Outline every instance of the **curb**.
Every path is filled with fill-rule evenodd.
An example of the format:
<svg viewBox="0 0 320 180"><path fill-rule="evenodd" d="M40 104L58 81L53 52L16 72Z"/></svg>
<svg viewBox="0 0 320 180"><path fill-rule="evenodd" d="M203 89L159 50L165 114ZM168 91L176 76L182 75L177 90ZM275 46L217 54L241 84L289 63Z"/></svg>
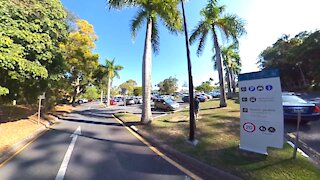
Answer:
<svg viewBox="0 0 320 180"><path fill-rule="evenodd" d="M319 170L320 168L320 153L319 153L315 150L307 146L300 138L299 141L298 148L299 148L309 156L308 160L309 159ZM288 141L295 142L295 135L285 134L285 137Z"/></svg>
<svg viewBox="0 0 320 180"><path fill-rule="evenodd" d="M120 118L116 115L114 113L114 116L118 119L123 122L124 125L131 129L138 134L148 141L150 144L156 147L165 154L173 160L184 166L186 168L190 170L198 176L204 179L217 179L240 180L241 178L216 168L208 165L194 158L184 154L176 150L165 144L165 143L158 140L152 138L142 131L138 131L135 127L129 126L127 126L125 122Z"/></svg>

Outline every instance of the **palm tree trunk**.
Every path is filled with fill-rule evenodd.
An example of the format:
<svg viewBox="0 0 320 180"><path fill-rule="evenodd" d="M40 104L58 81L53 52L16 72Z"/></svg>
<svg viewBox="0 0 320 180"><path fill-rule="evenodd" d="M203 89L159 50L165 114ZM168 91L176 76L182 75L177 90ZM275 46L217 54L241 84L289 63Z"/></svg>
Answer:
<svg viewBox="0 0 320 180"><path fill-rule="evenodd" d="M231 78L232 92L234 96L236 92L236 85L235 78L235 74L232 68L231 68L230 72Z"/></svg>
<svg viewBox="0 0 320 180"><path fill-rule="evenodd" d="M217 67L219 76L220 92L220 107L227 107L226 98L224 78L223 71L223 65L221 59L221 51L218 42L217 35L215 31L214 27L212 27L213 29L212 28L213 33L214 45L216 56Z"/></svg>
<svg viewBox="0 0 320 180"><path fill-rule="evenodd" d="M142 66L142 86L143 106L142 111L141 122L144 124L150 123L152 121L151 104L150 99L151 101L151 69L152 65L151 48L151 44L152 24L152 20L150 16L147 23L145 42L143 59Z"/></svg>
<svg viewBox="0 0 320 180"><path fill-rule="evenodd" d="M194 106L193 82L192 71L192 66L190 54L189 43L189 39L188 35L186 19L184 5L183 0L181 0L181 2L183 17L184 29L186 46L188 65L188 71L189 89L189 141L192 141L192 143L195 139L195 132L196 128L195 117L194 111L195 113Z"/></svg>
<svg viewBox="0 0 320 180"><path fill-rule="evenodd" d="M227 70L226 74L227 86L228 90L228 94L227 95L229 99L231 96L231 77L230 70Z"/></svg>
<svg viewBox="0 0 320 180"><path fill-rule="evenodd" d="M106 106L109 106L110 104L110 94L111 84L111 80L108 76L108 81L107 94L107 99Z"/></svg>

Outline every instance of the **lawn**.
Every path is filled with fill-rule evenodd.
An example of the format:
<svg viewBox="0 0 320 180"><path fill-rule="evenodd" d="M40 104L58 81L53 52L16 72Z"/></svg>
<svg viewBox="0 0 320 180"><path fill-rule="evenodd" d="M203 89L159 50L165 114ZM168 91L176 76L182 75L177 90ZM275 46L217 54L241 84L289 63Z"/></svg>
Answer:
<svg viewBox="0 0 320 180"><path fill-rule="evenodd" d="M186 141L188 134L188 110L181 111L174 114L170 114L154 120L150 126L138 125L138 128L147 132L166 142L172 147L178 150L210 165L224 170L245 179L320 179L320 171L314 167L312 163L306 158L299 154L297 159L293 160L292 155L293 149L286 143L283 149L276 149L268 148L269 156L246 152L239 150L240 118L239 105L229 99L227 108L218 108L219 102L215 101L206 102L200 104L200 116L197 122L196 138L200 141L196 147L189 145ZM119 117L126 121L139 121L140 117L132 114L118 114Z"/></svg>

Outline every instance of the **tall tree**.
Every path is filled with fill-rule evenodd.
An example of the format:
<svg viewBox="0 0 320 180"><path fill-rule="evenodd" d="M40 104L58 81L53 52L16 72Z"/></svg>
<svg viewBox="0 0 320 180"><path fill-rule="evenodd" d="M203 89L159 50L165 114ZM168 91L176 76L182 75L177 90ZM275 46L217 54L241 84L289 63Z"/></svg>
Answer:
<svg viewBox="0 0 320 180"><path fill-rule="evenodd" d="M121 78L120 77L118 72L123 69L123 66L117 65L115 65L115 59L114 59L111 61L107 59L106 60L106 64L105 68L106 66L107 78L107 106L111 105L110 104L110 92L112 85L112 79L115 77Z"/></svg>
<svg viewBox="0 0 320 180"><path fill-rule="evenodd" d="M8 94L10 89L9 98L17 98L16 95L27 101L34 99L35 101L40 91L44 91L48 86L52 87L51 80L57 79L58 74L62 73L62 59L58 44L64 41L67 35L67 24L65 23L66 13L60 1L58 0L45 0L41 1L33 0L21 0L17 1L7 0L2 0L0 4L0 75L1 79L0 84L0 94Z"/></svg>
<svg viewBox="0 0 320 180"><path fill-rule="evenodd" d="M224 67L225 65L226 78L228 82L228 92L230 96L231 94L231 88L232 90L233 95L234 94L236 90L236 84L235 80L236 76L240 73L241 69L241 63L240 56L238 52L238 44L234 43L226 47L222 47L221 50L223 61Z"/></svg>
<svg viewBox="0 0 320 180"><path fill-rule="evenodd" d="M170 77L166 79L159 83L159 90L161 94L173 94L178 88L178 79L173 77Z"/></svg>
<svg viewBox="0 0 320 180"><path fill-rule="evenodd" d="M218 72L219 76L220 92L221 93L220 98L220 107L227 107L225 89L224 84L223 65L221 59L221 52L218 38L217 31L219 31L221 35L226 37L226 39L231 39L237 43L239 37L246 32L244 28L244 23L240 18L235 15L229 15L224 13L226 6L217 6L217 0L209 0L207 6L201 10L200 15L201 13L202 19L197 26L193 31L189 41L192 45L195 41L199 40L197 52L198 57L203 51L205 46L205 42L207 35L211 32L212 34L215 54Z"/></svg>
<svg viewBox="0 0 320 180"><path fill-rule="evenodd" d="M143 104L141 120L142 123L146 124L152 121L151 106L151 62L152 55L151 48L153 48L154 53L158 53L159 49L158 19L160 18L170 32L176 32L182 29L182 25L181 21L180 12L177 8L179 1L177 0L168 0L164 1L160 0L108 0L109 7L119 9L130 6L132 7L134 6L139 8L138 13L132 21L131 25L131 29L133 38L135 38L138 30L145 21L146 23L146 33L144 49L143 57L142 70L143 101Z"/></svg>
<svg viewBox="0 0 320 180"><path fill-rule="evenodd" d="M287 35L284 35L277 40L272 46L265 49L260 55L258 63L262 69L271 68L276 68L280 70L280 75L283 89L290 91L303 90L320 89L320 75L319 71L320 65L320 57L319 53L320 49L320 30L313 32L300 32L295 36L291 38Z"/></svg>
<svg viewBox="0 0 320 180"><path fill-rule="evenodd" d="M135 87L137 86L137 82L134 80L130 79L125 82L119 85L120 89L121 88L127 89L128 93L128 95L132 95Z"/></svg>
<svg viewBox="0 0 320 180"><path fill-rule="evenodd" d="M72 99L72 104L74 104L79 94L84 92L86 87L89 83L93 82L93 78L94 72L98 66L98 58L99 58L98 54L93 54L92 52L95 46L94 42L98 39L97 38L92 25L87 22L88 21L82 20L76 20L76 29L74 32L70 32L66 43L59 45L64 54L65 64L67 68L67 77L71 83L72 86L74 87Z"/></svg>

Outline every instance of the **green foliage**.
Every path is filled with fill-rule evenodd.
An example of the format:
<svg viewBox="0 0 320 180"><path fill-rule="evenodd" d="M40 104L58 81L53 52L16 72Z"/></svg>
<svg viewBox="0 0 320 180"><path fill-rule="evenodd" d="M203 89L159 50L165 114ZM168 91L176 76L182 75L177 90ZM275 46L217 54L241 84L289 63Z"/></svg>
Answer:
<svg viewBox="0 0 320 180"><path fill-rule="evenodd" d="M94 81L93 78L94 73L98 67L98 58L99 58L98 54L93 54L93 49L95 46L94 42L98 39L94 31L93 26L84 20L77 20L75 26L76 24L76 31L70 32L68 38L66 42L60 45L61 50L63 51L63 56L65 60L65 65L67 69L66 71L68 75L67 77L69 81L70 85L74 87L73 94L72 103L74 103L78 95L84 91L87 85L88 85Z"/></svg>
<svg viewBox="0 0 320 180"><path fill-rule="evenodd" d="M84 98L90 100L98 99L100 96L100 95L96 86L91 86L93 87L87 87L85 93L81 94L80 98Z"/></svg>
<svg viewBox="0 0 320 180"><path fill-rule="evenodd" d="M0 86L0 96L3 95L9 94L9 90L6 88Z"/></svg>
<svg viewBox="0 0 320 180"><path fill-rule="evenodd" d="M212 91L214 88L215 87L211 86L209 82L206 82L202 83L199 87L198 85L195 89L198 91L207 93Z"/></svg>
<svg viewBox="0 0 320 180"><path fill-rule="evenodd" d="M320 87L320 53L319 55L320 47L320 30L313 32L301 32L291 39L287 34L278 39L274 44L263 51L260 55L258 63L262 69L272 68L276 68L280 70L280 77L282 83L282 87L286 90L300 90L315 89Z"/></svg>
<svg viewBox="0 0 320 180"><path fill-rule="evenodd" d="M136 96L142 96L142 87L135 87L133 91L133 95Z"/></svg>
<svg viewBox="0 0 320 180"><path fill-rule="evenodd" d="M2 0L0 6L0 76L2 80L0 86L10 89L10 94L6 98L16 98L15 94L25 97L30 93L37 93L41 91L45 91L48 87L49 81L56 79L63 70L61 54L58 45L66 39L67 33L67 26L65 21L66 13L60 1L58 0L45 0L41 1L33 0ZM24 89L29 91L21 91ZM9 93L6 89L5 93ZM22 89L16 88L21 87Z"/></svg>
<svg viewBox="0 0 320 180"><path fill-rule="evenodd" d="M119 88L124 88L128 90L128 95L132 95L133 93L133 91L136 85L137 85L136 81L135 81L131 79L130 79L125 82L119 85Z"/></svg>
<svg viewBox="0 0 320 180"><path fill-rule="evenodd" d="M174 77L170 77L168 78L163 81L159 83L159 90L161 94L173 94L178 88L178 84L177 86L178 79Z"/></svg>

